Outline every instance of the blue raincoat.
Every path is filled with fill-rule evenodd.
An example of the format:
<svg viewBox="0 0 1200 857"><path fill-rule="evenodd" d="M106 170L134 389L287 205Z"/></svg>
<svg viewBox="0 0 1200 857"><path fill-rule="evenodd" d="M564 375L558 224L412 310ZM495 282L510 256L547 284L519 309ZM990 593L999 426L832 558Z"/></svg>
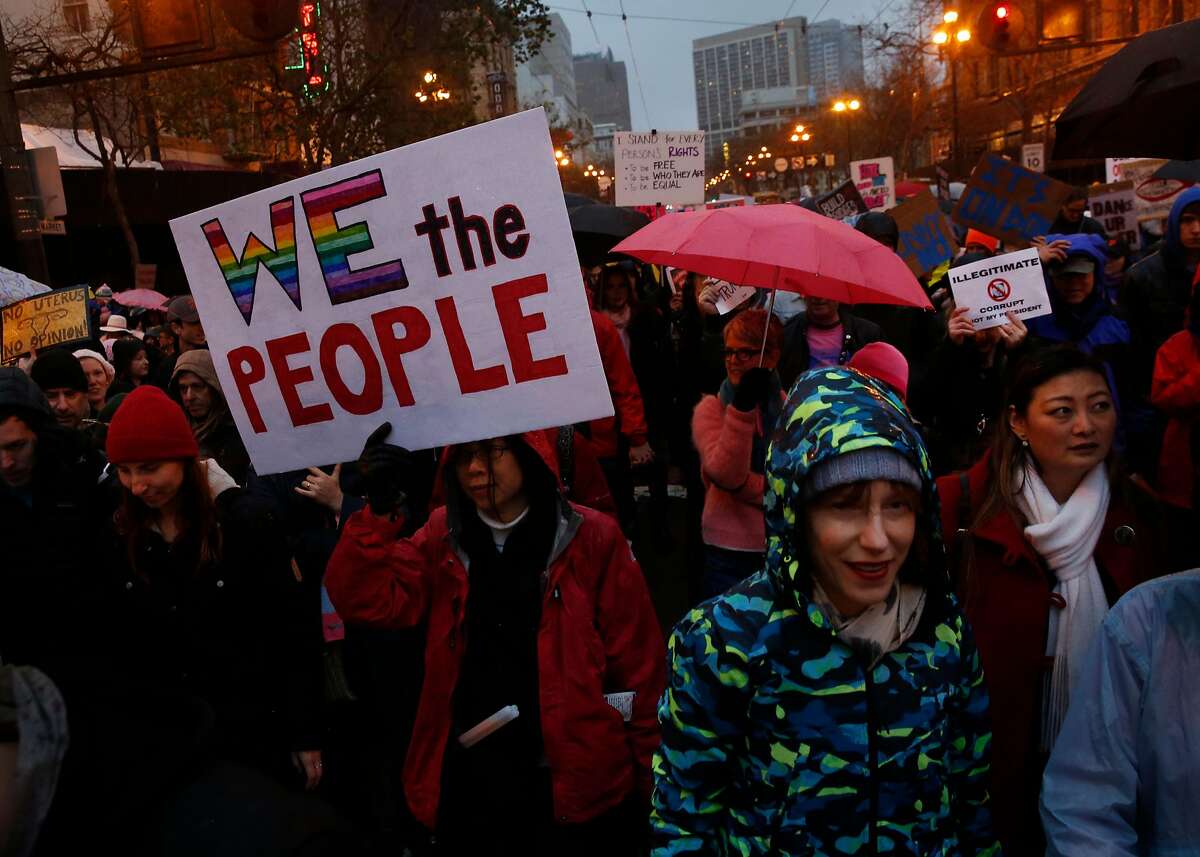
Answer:
<svg viewBox="0 0 1200 857"><path fill-rule="evenodd" d="M1200 853L1200 569L1151 581L1130 591L1111 609L1093 646L1044 776L1042 813L1050 854L1059 857L1192 857Z"/></svg>

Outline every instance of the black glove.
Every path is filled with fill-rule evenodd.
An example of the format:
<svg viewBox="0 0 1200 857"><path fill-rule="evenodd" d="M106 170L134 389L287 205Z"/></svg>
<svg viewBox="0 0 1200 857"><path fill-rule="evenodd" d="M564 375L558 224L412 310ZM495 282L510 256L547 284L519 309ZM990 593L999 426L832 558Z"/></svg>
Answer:
<svg viewBox="0 0 1200 857"><path fill-rule="evenodd" d="M746 371L735 390L732 403L733 407L741 411L751 411L760 405L766 402L771 389L771 380L772 370L762 367L756 367Z"/></svg>
<svg viewBox="0 0 1200 857"><path fill-rule="evenodd" d="M376 515L393 515L406 499L405 485L411 462L411 455L407 449L384 442L392 428L390 422L385 422L372 433L367 440L359 460L359 465L364 493L371 510Z"/></svg>

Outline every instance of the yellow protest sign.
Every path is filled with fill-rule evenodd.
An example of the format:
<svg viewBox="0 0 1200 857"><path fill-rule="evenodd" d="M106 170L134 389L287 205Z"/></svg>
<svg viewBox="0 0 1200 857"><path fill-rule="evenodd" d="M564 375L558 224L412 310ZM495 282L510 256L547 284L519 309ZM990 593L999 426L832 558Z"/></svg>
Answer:
<svg viewBox="0 0 1200 857"><path fill-rule="evenodd" d="M2 354L0 362L8 363L30 351L91 338L89 321L86 286L75 286L32 296L0 309L0 332L2 336Z"/></svg>

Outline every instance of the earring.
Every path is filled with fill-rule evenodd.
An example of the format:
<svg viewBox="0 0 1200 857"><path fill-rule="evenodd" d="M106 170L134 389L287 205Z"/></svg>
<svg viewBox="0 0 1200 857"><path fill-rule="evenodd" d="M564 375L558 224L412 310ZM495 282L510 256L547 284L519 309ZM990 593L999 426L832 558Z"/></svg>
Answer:
<svg viewBox="0 0 1200 857"><path fill-rule="evenodd" d="M1029 447L1029 443L1027 439L1021 439L1021 444L1023 448L1027 450Z"/></svg>

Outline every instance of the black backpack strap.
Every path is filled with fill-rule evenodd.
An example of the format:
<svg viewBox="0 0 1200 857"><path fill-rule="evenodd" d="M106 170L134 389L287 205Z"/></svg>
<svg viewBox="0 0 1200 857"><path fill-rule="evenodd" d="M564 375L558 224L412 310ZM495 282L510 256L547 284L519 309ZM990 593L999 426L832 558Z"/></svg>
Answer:
<svg viewBox="0 0 1200 857"><path fill-rule="evenodd" d="M968 473L962 470L958 475L960 491L957 513L957 527L951 567L951 581L955 589L959 589L967 571L966 567L970 560L970 531L972 508Z"/></svg>

